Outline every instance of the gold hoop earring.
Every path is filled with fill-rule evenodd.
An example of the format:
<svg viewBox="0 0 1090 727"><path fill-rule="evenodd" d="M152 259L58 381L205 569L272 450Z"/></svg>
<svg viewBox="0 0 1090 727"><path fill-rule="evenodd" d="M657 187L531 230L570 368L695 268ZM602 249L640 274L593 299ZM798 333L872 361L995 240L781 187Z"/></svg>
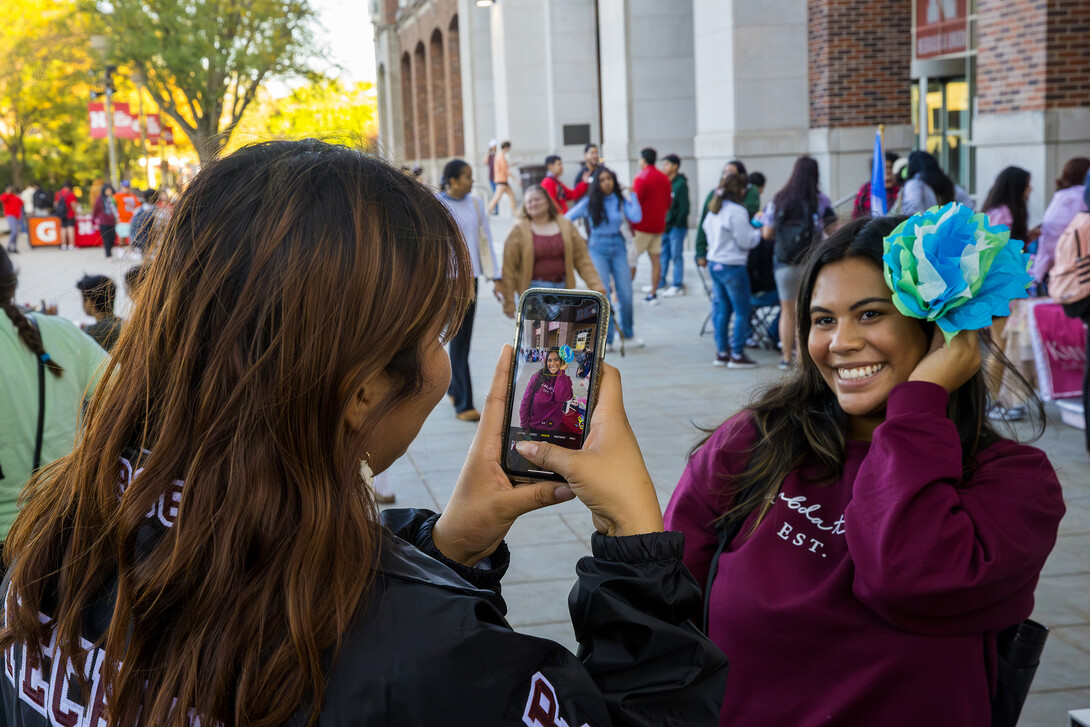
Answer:
<svg viewBox="0 0 1090 727"><path fill-rule="evenodd" d="M369 461L372 457L370 453L365 450L365 457L360 460L359 471L360 480L366 485L370 487L374 487L374 474Z"/></svg>

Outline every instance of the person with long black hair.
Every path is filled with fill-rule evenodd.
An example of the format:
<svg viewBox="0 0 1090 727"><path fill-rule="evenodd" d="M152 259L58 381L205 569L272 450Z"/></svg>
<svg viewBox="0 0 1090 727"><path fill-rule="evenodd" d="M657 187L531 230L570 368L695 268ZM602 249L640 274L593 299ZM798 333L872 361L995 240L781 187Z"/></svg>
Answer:
<svg viewBox="0 0 1090 727"><path fill-rule="evenodd" d="M639 200L633 192L625 195L613 171L603 165L591 180L589 193L564 215L570 221L585 219L589 230L588 249L608 297L615 288L620 312L620 325L624 340L637 347L643 347L644 341L634 335L632 276L628 263L626 244L620 229L625 222L638 222L643 218ZM607 351L612 349L615 332L614 316L611 316L607 333Z"/></svg>
<svg viewBox="0 0 1090 727"><path fill-rule="evenodd" d="M837 218L830 199L820 190L819 166L813 158L806 156L797 159L788 181L768 204L763 213L762 238L774 241L775 269L774 273L781 310L779 321L779 336L781 344L781 360L779 366L783 371L791 367L795 346L795 303L802 260L812 246L821 240L823 235L836 227Z"/></svg>
<svg viewBox="0 0 1090 727"><path fill-rule="evenodd" d="M906 180L899 197L899 210L901 214L909 215L924 211L934 206L941 206L956 201L969 207L974 207L972 199L964 189L957 185L943 172L934 156L924 150L916 150L909 155L907 169L905 174Z"/></svg>
<svg viewBox="0 0 1090 727"><path fill-rule="evenodd" d="M797 321L800 334L799 366L791 376L770 385L694 450L667 509L666 524L685 533L685 563L708 590L707 634L732 660L720 724L726 727L911 724L933 724L987 727L991 724L990 690L994 687L995 633L1030 616L1034 590L1065 510L1060 484L1045 452L1001 437L986 420L987 389L981 368L982 346L996 355L975 329L955 332L948 344L936 323L900 313L883 272L884 242L904 218L880 217L849 222L813 250L801 275ZM717 523L724 520L740 527L728 546L718 553Z"/></svg>
<svg viewBox="0 0 1090 727"><path fill-rule="evenodd" d="M1028 229L1028 218L1027 203L1032 190L1030 173L1025 169L1015 166L1008 166L998 174L981 208L992 225L1004 225L1009 228L1011 238L1019 240L1028 245L1039 236L1040 228Z"/></svg>
<svg viewBox="0 0 1090 727"><path fill-rule="evenodd" d="M472 266L474 298L466 309L457 333L449 342L452 373L448 394L451 399L458 419L464 421L479 421L480 415L474 406L472 383L468 360L476 307L476 293L481 275L490 275L493 282L493 293L497 299L502 300L501 285L503 250L494 243L487 214L483 204L472 192L474 180L471 165L460 159L453 159L445 165L440 183L439 199L455 219L469 254ZM490 257L491 271L486 271L485 255Z"/></svg>

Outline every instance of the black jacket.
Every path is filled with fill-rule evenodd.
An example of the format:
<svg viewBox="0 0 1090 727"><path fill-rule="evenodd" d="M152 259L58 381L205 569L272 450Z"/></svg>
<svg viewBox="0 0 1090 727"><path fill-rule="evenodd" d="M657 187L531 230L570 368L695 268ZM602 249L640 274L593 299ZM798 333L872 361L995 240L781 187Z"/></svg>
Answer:
<svg viewBox="0 0 1090 727"><path fill-rule="evenodd" d="M394 510L383 512L384 536L375 586L344 640L338 656L327 660L327 685L319 725L481 725L558 725L603 727L609 725L716 725L725 686L727 663L723 655L686 620L699 609L700 590L682 563L683 537L679 532L612 538L594 534L592 544L594 556L580 559L569 605L579 646L579 658L555 642L513 631L504 619L505 609L498 584L510 561L506 545L501 545L487 569L464 567L441 556L430 539L436 515L422 510ZM51 681L49 664L44 664L44 680L26 672L23 648L17 647L5 654L5 678L0 680L0 725L46 726L52 704L31 705L35 684ZM311 708L303 704L289 723L305 726ZM77 704L66 708L83 718L82 708ZM58 691L54 688L39 692L43 698Z"/></svg>

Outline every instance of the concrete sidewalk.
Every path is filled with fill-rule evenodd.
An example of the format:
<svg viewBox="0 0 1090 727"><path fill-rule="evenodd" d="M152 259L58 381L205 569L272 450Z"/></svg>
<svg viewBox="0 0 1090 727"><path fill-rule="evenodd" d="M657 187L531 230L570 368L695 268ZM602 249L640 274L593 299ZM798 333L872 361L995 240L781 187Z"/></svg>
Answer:
<svg viewBox="0 0 1090 727"><path fill-rule="evenodd" d="M709 307L689 256L686 271L688 294L651 307L637 299L634 326L648 347L606 359L621 370L628 413L664 507L683 469L687 451L704 437L703 428L714 428L742 406L761 387L778 380L777 352L761 350L749 353L762 365L749 371L712 367L715 350L711 335L698 336ZM1066 725L1066 710L1090 706L1090 462L1084 450L1081 432L1061 424L1056 407L1048 405L1049 427L1037 445L1047 451L1064 485L1068 509L1058 541L1041 578L1034 617L1053 629L1020 725L1035 727ZM565 603L578 557L588 554L593 527L588 511L576 501L527 515L516 523L508 536L513 562L503 585L511 623L516 629L554 639L574 650L576 645ZM398 505L441 509L449 499L476 427L457 420L445 399L430 416L407 454L390 468ZM126 252L108 261L100 250L32 250L13 257L22 270L17 301L56 300L63 316L83 320L75 283L84 272L109 274L120 283L121 273L140 259ZM491 284L482 284L474 330L471 359L476 406L482 406L501 346L513 342L514 328L491 293ZM491 217L494 235L503 240L511 223L508 217ZM635 286L649 283L649 264L643 259ZM118 310L124 316L126 300Z"/></svg>

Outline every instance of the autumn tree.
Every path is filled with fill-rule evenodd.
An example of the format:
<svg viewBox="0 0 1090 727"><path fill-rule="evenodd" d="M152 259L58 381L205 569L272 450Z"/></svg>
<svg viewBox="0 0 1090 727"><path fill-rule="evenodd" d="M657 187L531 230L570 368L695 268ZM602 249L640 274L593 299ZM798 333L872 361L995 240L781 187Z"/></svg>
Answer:
<svg viewBox="0 0 1090 727"><path fill-rule="evenodd" d="M308 0L92 0L99 24L107 30L113 42L112 58L118 65L142 72L147 90L162 112L172 119L192 143L202 163L212 159L223 149L262 85L269 79L307 73L307 63L315 52L311 28L316 16Z"/></svg>
<svg viewBox="0 0 1090 727"><path fill-rule="evenodd" d="M377 101L374 84L369 82L346 83L334 78L319 77L299 86L282 98L275 98L263 90L242 119L229 146L229 150L254 142L275 139L299 139L311 137L334 143L339 143L365 151L373 150L377 134Z"/></svg>
<svg viewBox="0 0 1090 727"><path fill-rule="evenodd" d="M27 153L30 147L48 146L48 131L60 124L78 120L86 124L86 99L93 70L84 20L73 3L52 0L21 0L10 5L5 3L4 22L0 24L0 146L8 158L12 182L19 187L24 185L28 162Z"/></svg>

